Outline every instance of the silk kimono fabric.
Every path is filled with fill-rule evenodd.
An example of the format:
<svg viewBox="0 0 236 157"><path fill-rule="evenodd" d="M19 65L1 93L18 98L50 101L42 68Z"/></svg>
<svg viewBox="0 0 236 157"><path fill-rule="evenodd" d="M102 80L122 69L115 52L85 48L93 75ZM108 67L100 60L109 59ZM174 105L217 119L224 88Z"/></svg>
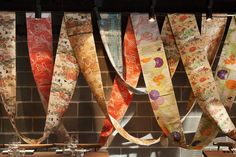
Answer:
<svg viewBox="0 0 236 157"><path fill-rule="evenodd" d="M220 97L221 101L226 108L226 109L230 110L231 108L236 95L236 91L235 84L236 75L235 71L236 67L234 62L234 58L236 54L235 46L236 46L235 34L236 32L236 24L235 17L233 17L231 21L227 35L224 44L220 58L218 65L216 70L215 79ZM194 145L198 145L199 149L207 145L215 138L219 131L218 127L215 124L207 115L203 114L199 125L198 130L194 138L194 143L191 144Z"/></svg>
<svg viewBox="0 0 236 157"><path fill-rule="evenodd" d="M124 38L124 63L122 66L122 55L121 32L121 14L101 14L102 19L97 23L99 24L100 34L101 34L106 51L111 53L114 57L115 66L117 66L118 72L123 73L124 80L134 87L137 85L141 69L134 37L133 31L131 27L126 27L126 32ZM120 121L123 117L128 108L130 103L132 100L133 93L129 91L127 87L123 84L119 82L119 76L116 76L112 89L112 90L108 104L108 111L115 119ZM107 117L104 121L103 128L101 132L99 141L101 145L104 145L107 141L108 138L111 134L113 130L113 126Z"/></svg>
<svg viewBox="0 0 236 157"><path fill-rule="evenodd" d="M208 55L208 59L211 66L213 65L214 61L220 45L224 32L227 19L227 17L220 17L216 14L213 14L213 19L209 21L207 21L205 16L203 15L202 19L201 36L203 38L204 38L209 41L207 42L206 43L208 47L207 49L208 49L207 53ZM189 98L189 99L186 110L187 109L188 110L192 107L193 107L196 101L193 92L191 92ZM222 16L221 14L220 16Z"/></svg>
<svg viewBox="0 0 236 157"><path fill-rule="evenodd" d="M144 19L146 19L146 21L141 21L143 22L142 24L144 28L145 26L149 28L153 28L152 27L158 30L157 24L152 23L154 24L148 22L148 17L145 16L145 18L142 17ZM128 23L126 31L127 33L132 34L133 38L131 39L135 40L134 35L134 33L132 29L131 23L129 20ZM175 137L173 138L181 138L178 136L181 136L177 131L175 132L171 135ZM119 113L123 110L113 110L114 113L115 111ZM137 46L134 41L134 44L131 45L135 47ZM155 42L156 38L155 34L153 38ZM160 139L156 139L155 143L156 142L159 142ZM106 44L107 41L108 43L108 40L102 42L105 44ZM128 69L129 68L130 69L133 65L129 65ZM151 31L157 32L156 31L156 30L151 29ZM124 49L126 50L126 45L124 45ZM135 55L135 52L133 56L138 54L137 53L137 51ZM123 106L124 106L128 103L124 103ZM144 144L141 142L139 142L139 144ZM103 20L101 23L105 24L104 23ZM146 40L144 39L140 39L140 41L142 40ZM156 78L156 81L158 81L158 78ZM101 34L105 32L100 32ZM125 112L127 110L127 106L126 108ZM138 16L135 17L137 18L139 16L139 14ZM127 31L129 30L131 31L128 32ZM158 31L157 34L159 34ZM167 76L169 75L168 73ZM124 115L124 110L123 113ZM175 116L178 117L180 116ZM134 141L137 142L139 141ZM140 17L141 15L140 13ZM104 39L103 37L102 39ZM124 41L126 41L125 39ZM127 50L129 50L128 48ZM165 62L164 64L166 64ZM117 104L116 106L118 106ZM117 119L119 119L118 117ZM177 128L179 128L178 126ZM130 140L129 138L128 140ZM129 32L130 32L132 32L130 33ZM130 40L129 41L130 43ZM177 110L178 112L178 109Z"/></svg>
<svg viewBox="0 0 236 157"><path fill-rule="evenodd" d="M52 78L53 70L53 62L52 31L51 14L42 14L42 18L34 18L34 14L30 13L26 13L27 31L27 36L29 55L30 59L31 67L36 84L45 112L47 113L48 104L50 92ZM56 135L58 142L63 142L68 140L69 139L69 135L66 131L63 125L61 125L56 132Z"/></svg>
<svg viewBox="0 0 236 157"><path fill-rule="evenodd" d="M208 56L208 60L212 63L217 53L220 43L220 41L223 35L226 22L226 17L222 17L224 18L214 18L214 19L210 21L206 21L204 17L204 19L202 19L202 32L201 37L204 42L203 43L205 44L205 48L204 48L207 52ZM169 51L168 52L169 46L168 47L169 42L172 46L171 50L173 50L176 45L175 40L171 31L171 29L164 29L166 28L170 28L170 25L168 19L165 19L165 22L162 31L166 31L161 33L169 35L167 36L163 36L166 37L162 39L167 43L166 52L168 57L168 55ZM193 34L197 35L198 31L198 30L194 28L197 28L197 24L189 23L189 21L187 20L182 20L180 23L190 30L186 30L186 32L190 32ZM184 121L187 116L190 110L194 105L195 101L195 97L194 96L190 94L190 98L188 104L192 104L191 105L187 110L188 110L186 115L180 120ZM195 147L187 146L188 149L199 149L203 142L207 140L203 138L205 137L204 136L200 136L202 140L202 142L193 142L194 146ZM178 55L169 55L171 59L175 62L169 64L171 70L176 68L176 64L172 64L177 62L179 60L175 59L179 57ZM206 132L208 128L202 128L195 133L199 135L199 132ZM204 122L201 121L199 125L200 126L204 125ZM184 15L182 18L187 19L188 17Z"/></svg>
<svg viewBox="0 0 236 157"><path fill-rule="evenodd" d="M140 61L143 73L144 79L148 93L149 98L157 121L162 130L165 135L180 145L186 141L183 135L183 130L179 114L172 83L170 74L165 53L163 45L159 31L157 23L148 21L148 16L144 14L131 14L131 18L132 24L134 30L136 42L138 50Z"/></svg>
<svg viewBox="0 0 236 157"><path fill-rule="evenodd" d="M15 119L16 113L16 60L16 51L15 42L16 34L15 29L16 25L15 24L16 20L15 17L15 13L11 12L0 12L0 33L1 31L0 37L1 41L0 46L0 56L1 60L0 65L0 91L1 97L3 104L13 128L16 132L18 136L19 136L27 143L36 143L35 139L31 139L26 137L22 134L20 132L17 128Z"/></svg>
<svg viewBox="0 0 236 157"><path fill-rule="evenodd" d="M101 16L102 18L98 20L98 24L100 35L108 57L112 66L116 72L117 76L117 81L121 84L127 88L132 92L136 94L141 95L147 94L146 89L144 88L138 88L134 86L128 81L124 78L123 71L123 66L122 62L123 62L122 58L121 35L121 15L119 14L102 14Z"/></svg>
<svg viewBox="0 0 236 157"><path fill-rule="evenodd" d="M195 96L198 98L198 102L204 113L217 123L218 127L225 133L229 135L233 140L235 137L234 130L235 128L222 103L221 103L219 94L217 90L217 87L212 74L211 70L210 65L207 59L207 54L204 48L203 42L199 35L194 35L193 31L198 26L195 24L195 19L190 17L186 15L173 14L168 16L171 26L183 63L191 85ZM186 20L190 24L184 25L180 22Z"/></svg>
<svg viewBox="0 0 236 157"><path fill-rule="evenodd" d="M0 46L0 56L1 60L0 65L0 91L2 102L11 122L15 125L16 107L16 57L15 40L16 36L15 31L15 13L11 12L0 12L0 33L1 31L0 37L1 41Z"/></svg>
<svg viewBox="0 0 236 157"><path fill-rule="evenodd" d="M132 141L136 142L136 138L128 134L123 128L112 116L108 114L108 111L102 84L101 74L96 53L92 30L91 18L90 14L74 13L65 13L62 23L59 42L53 74L50 97L49 98L48 113L46 119L46 123L44 131L44 136L40 139L45 139L53 132L57 129L61 122L61 118L62 118L69 105L69 103L73 94L75 86L79 71L80 70L85 78L98 104L105 115L111 122L118 132L124 137ZM137 140L143 142L147 145L156 141L151 140Z"/></svg>
<svg viewBox="0 0 236 157"><path fill-rule="evenodd" d="M178 52L172 32L170 26L168 19L166 17L163 27L161 36L164 44L165 51L167 56L167 61L170 69L170 73L172 77L174 73L179 61L180 56ZM205 37L208 41L207 45L209 45L208 53L212 57L210 58L215 57L216 52L217 51L213 49L209 49L212 47L215 48L221 38L223 34L224 27L223 27L225 20L226 19L222 19L220 20L212 20L212 21L207 23L207 25L205 21L203 23L203 29L206 30L210 30L208 31L204 31ZM112 130L107 128L112 128L112 127L111 123L109 127L108 123L109 125L108 121L106 125L106 123L104 123L104 128L102 133L100 134L102 135L100 139L104 139L110 135ZM124 113L127 109L127 107L126 107L124 111L121 106L122 104L119 104L113 103L112 108L113 112L110 113L112 113L116 112L120 113L124 112L123 113L118 115L123 115ZM104 45L110 45L108 44L109 42L111 46L112 41L106 39L106 41L103 40ZM109 33L107 32L99 32L105 36ZM130 27L130 21L128 21L127 29ZM102 21L103 27L105 27L106 26L104 21ZM110 28L110 36L112 36L112 29ZM124 45L124 50L127 47L125 41ZM129 69L133 66L132 64L128 66L128 70ZM117 53L114 48L114 50L110 52ZM123 106L127 106L127 104L123 102L123 105ZM188 114L182 119L181 118L182 121L186 118ZM126 42L126 37L127 31L126 32L125 37L124 42L125 40ZM114 95L112 93L111 95L111 100ZM215 26L216 23L220 24L218 25L220 26ZM103 145L106 141L103 140ZM114 39L116 34L114 32ZM109 32L109 29L105 30ZM119 91L118 92L116 91L117 94L119 94ZM112 101L114 103L116 99ZM118 118L116 119L122 119L120 118L116 117ZM132 39L134 40L134 36ZM108 47L110 46L106 46L104 47ZM128 58L127 56L124 58ZM188 113L190 113L190 109ZM115 19L113 18L114 19L109 19L111 20ZM114 84L117 83L116 81ZM120 91L121 92L123 93L123 91ZM106 17L108 17L107 14ZM131 40L128 41L131 42ZM134 56L138 54L133 55ZM111 23L113 22L108 22ZM123 64L126 65L128 64Z"/></svg>
<svg viewBox="0 0 236 157"><path fill-rule="evenodd" d="M135 68L132 73L126 73L126 81L129 82L129 78L132 77L133 81L134 79L137 85L138 78L137 78L139 71L140 73L140 68L136 67L140 66L139 59L137 51L137 47L133 30L129 18L125 34L124 41L124 56L125 61L124 65L125 71L130 72L132 71L130 70ZM121 97L119 95L129 95L127 94L131 92L128 92L127 87L122 84L116 80L119 78L115 78L114 84L111 96L112 102L110 99L109 105L112 104L112 108L108 110L112 110L111 114L112 113L116 113L119 117L116 116L117 120L120 120L123 116L127 109L127 107L131 100L130 97L125 96ZM175 70L177 67L180 56L176 47L171 44L175 44L175 41L172 34L168 21L167 17L163 26L162 35L161 35L166 53L167 55L167 61L170 68L170 73L172 77L175 72ZM102 19L99 26L101 30L103 27L108 28L100 32L105 48L108 52L117 54L116 50L119 50L117 49L113 49L109 50L109 42L111 46L112 44L112 40L107 39L104 37L108 34L114 38L117 38L117 33L111 33L115 30L112 29L118 30L117 29L110 27L104 23L108 20L110 20L111 21L106 23L110 24L115 18L116 17L110 18L109 19L107 14L105 19L104 15ZM112 132L112 126L107 119L104 123L104 126L101 134L100 139L101 144L105 144L106 141L108 137ZM119 99L123 98L122 100L126 98L128 98L124 102L116 104L116 102L120 102L119 100L115 99L114 98L114 97L118 97L119 96ZM119 89L118 92L115 88L117 85L121 87ZM127 55L125 54L129 52L131 52L134 54ZM112 93L116 93L115 95ZM116 43L113 43L114 44L116 45ZM130 84L133 85L135 84Z"/></svg>

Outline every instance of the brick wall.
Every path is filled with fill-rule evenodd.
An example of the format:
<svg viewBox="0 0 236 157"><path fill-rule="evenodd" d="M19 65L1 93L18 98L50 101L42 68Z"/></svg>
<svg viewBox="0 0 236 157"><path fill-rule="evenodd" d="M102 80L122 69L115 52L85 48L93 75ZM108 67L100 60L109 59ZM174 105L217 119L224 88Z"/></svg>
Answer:
<svg viewBox="0 0 236 157"><path fill-rule="evenodd" d="M35 84L31 70L28 53L26 36L25 15L23 12L17 12L17 26L16 30L17 36L16 50L17 58L17 126L23 133L30 137L37 137L41 136L44 127L45 115ZM96 143L98 140L98 136L101 129L104 117L95 100L92 95L88 86L82 75L79 75L75 92L72 100L63 120L65 126L70 133L77 133L79 136L79 142L84 143ZM138 146L131 144L123 145L127 141L118 135L114 139L109 149L111 155L118 157L178 157L201 156L201 151L190 151L174 147L163 148L159 143L148 147ZM127 130L134 135L138 137L141 137L148 133L152 133L152 136L157 138L161 133L153 114L147 96L134 96L132 104L130 106L130 110L132 109L136 111L134 116L125 128ZM98 56L105 90L107 99L109 98L109 93L110 93L115 73L110 64L106 56L97 28L95 21L93 21L94 25L94 32ZM189 93L191 89L182 65L181 62L173 78L174 89L179 106L181 116L185 115L185 107L187 103ZM1 105L0 116L0 143L7 143L14 133L11 125L4 110L3 105ZM196 129L202 111L196 106L184 124L184 129L190 133ZM59 34L62 16L62 13L53 13L53 35L54 55L55 55ZM127 15L124 15L122 21L123 33L126 23ZM45 142L56 142L55 136L51 135L49 139ZM193 134L189 134L186 136L189 142ZM143 86L143 79L140 78L139 85ZM163 17L160 17L159 25L163 23ZM236 108L234 107L231 113L235 113ZM229 140L224 137L220 140ZM216 62L217 64L219 58L217 56ZM235 114L232 114L232 118L235 118ZM216 65L214 64L214 70Z"/></svg>

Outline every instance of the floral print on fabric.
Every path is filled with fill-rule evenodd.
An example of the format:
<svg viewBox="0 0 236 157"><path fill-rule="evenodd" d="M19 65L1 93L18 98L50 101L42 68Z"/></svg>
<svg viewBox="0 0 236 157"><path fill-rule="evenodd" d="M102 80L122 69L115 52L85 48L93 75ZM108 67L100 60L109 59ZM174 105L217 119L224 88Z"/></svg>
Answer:
<svg viewBox="0 0 236 157"><path fill-rule="evenodd" d="M57 52L55 64L52 81L51 92L49 100L48 113L46 118L46 122L44 134L44 138L48 137L50 133L56 130L61 123L61 119L68 107L74 90L79 70L81 71L88 84L91 89L91 91L101 109L107 118L109 117L105 96L102 83L101 74L96 53L95 45L92 32L91 16L89 14L75 13L65 13L62 23L58 50ZM130 136L119 124L116 120L110 117L113 125L123 137ZM134 142L135 138L131 137ZM71 77L68 80L68 75ZM83 29L84 26L87 29Z"/></svg>
<svg viewBox="0 0 236 157"><path fill-rule="evenodd" d="M204 39L201 39L199 34L194 36L190 34L192 34L192 29L187 28L196 28L197 26L194 16L187 15L171 14L173 15L168 15L173 33L175 37L178 48L180 50L181 58L182 60L191 85L195 96L200 100L198 102L204 113L205 113L213 119L221 129L224 133L228 133L234 130L234 126L227 113L224 107L220 101L220 97L211 71L210 65L207 59L207 53L204 47ZM186 16L190 19L187 25L183 25L180 21L182 16ZM184 29L184 32L189 32L190 35L186 36L180 34ZM193 44L196 48L193 52L192 50Z"/></svg>
<svg viewBox="0 0 236 157"><path fill-rule="evenodd" d="M17 129L16 124L15 118L16 112L16 57L15 36L16 38L15 29L15 13L11 12L0 12L0 65L0 90L1 98L8 116L13 128L16 132L18 136L19 136L27 143L37 143L41 142L40 140L28 138L21 134L21 132Z"/></svg>
<svg viewBox="0 0 236 157"><path fill-rule="evenodd" d="M34 77L43 106L46 113L47 113L49 97L53 72L53 61L52 38L51 15L49 14L48 13L47 17L39 18L41 19L34 18L34 15L27 15L26 21L27 23L27 37L29 53L31 66ZM65 129L63 125L62 124L56 132L56 134L58 142L63 142L68 140L69 136Z"/></svg>
<svg viewBox="0 0 236 157"><path fill-rule="evenodd" d="M121 43L121 21L120 23L121 18L119 14L101 14L102 17L103 18L97 21L101 38L108 57L112 66L117 74L117 81L124 86L129 89L129 91L139 95L143 95L147 94L146 89L144 88L139 88L132 86L129 82L124 79L123 74L123 66L122 61L123 63L122 56L122 49L121 44L117 44L117 43ZM116 42L115 44L110 44L113 43Z"/></svg>
<svg viewBox="0 0 236 157"><path fill-rule="evenodd" d="M60 35L56 57L54 67L52 81L51 90L48 107L48 113L46 119L45 131L44 136L48 136L51 132L56 130L59 125L61 121L61 119L68 107L74 91L79 71L79 69L75 55L75 54L70 44L66 30L65 21L64 17L62 21L62 22Z"/></svg>
<svg viewBox="0 0 236 157"><path fill-rule="evenodd" d="M226 23L227 18L223 17L222 18L216 17L212 19L214 20L208 21L207 21L205 16L202 17L201 37L202 38L207 41L205 41L208 56L208 60L212 67L214 61L219 48L221 40L223 36L224 30ZM195 103L195 98L193 92L191 92L189 98L189 100L187 106L187 110L191 108ZM192 52L195 48L196 50L196 47L192 47L191 50ZM214 16L218 16L216 15L214 14Z"/></svg>
<svg viewBox="0 0 236 157"><path fill-rule="evenodd" d="M27 17L27 39L29 52L30 60L31 65L33 74L36 81L36 84L38 88L40 96L44 105L45 103L47 109L47 104L49 99L50 89L52 76L53 68L52 44L52 34L51 21L51 17L38 19L31 17Z"/></svg>
<svg viewBox="0 0 236 157"><path fill-rule="evenodd" d="M124 71L123 77L128 83L134 87L137 85L141 69L136 46L134 35L132 28L130 24L130 20L128 20L129 24L127 26L124 38L124 67L119 71ZM121 41L121 26L120 28L121 23L120 14L101 14L102 18L101 23L104 24L99 27L104 31L100 31L101 34L106 41L103 40L104 44L107 44L110 48L111 52L115 55L122 54ZM124 85L119 82L118 75L114 81L109 101L108 102L108 111L110 115L119 121L123 117L129 106L132 100L133 93L129 92L128 88ZM105 119L99 141L101 145L104 145L107 141L108 138L111 134L113 130L113 126L109 120L110 119ZM116 33L113 34L114 30ZM119 65L119 62L118 63L115 65ZM115 40L110 40L113 38ZM118 57L113 57L116 58ZM118 60L119 61L119 57Z"/></svg>
<svg viewBox="0 0 236 157"><path fill-rule="evenodd" d="M173 33L172 33L168 18L166 17L164 21L164 23L161 32L161 38L163 42L164 48L166 55L170 72L171 76L173 76L178 65L180 57L180 55L177 48L174 38Z"/></svg>
<svg viewBox="0 0 236 157"><path fill-rule="evenodd" d="M220 43L223 36L226 23L227 19L226 17L215 17L214 19L214 16L218 16L213 14L213 18L211 21L207 21L205 17L202 18L202 22L201 37L206 40L207 46L208 46L207 51L209 63L212 65L219 48ZM199 125L192 143L193 148L198 149L200 149L209 144L216 136L218 128L217 127L212 120L209 119L207 115L203 114L203 115L199 123ZM221 90L218 89L221 101L224 96L221 94ZM200 141L197 144L196 141ZM219 85L216 81L217 86Z"/></svg>
<svg viewBox="0 0 236 157"><path fill-rule="evenodd" d="M165 135L174 141L181 145L185 143L185 139L183 134L183 130L179 115L177 104L174 93L169 70L165 53L158 29L157 23L148 21L148 15L144 14L131 14L131 18L136 40L137 46L144 78L147 90L149 94L150 101L157 121L159 125L162 129Z"/></svg>
<svg viewBox="0 0 236 157"><path fill-rule="evenodd" d="M4 106L10 118L15 118L16 110L16 62L15 31L15 13L7 12L0 12L0 41L1 39L0 46L0 89L2 101L4 102Z"/></svg>
<svg viewBox="0 0 236 157"><path fill-rule="evenodd" d="M108 114L108 110L104 92L103 89L102 79L95 47L92 31L91 16L88 14L82 14L66 13L65 16L65 21L67 33L77 29L77 27L75 24L73 27L69 27L66 19L78 19L78 16L85 16L89 23L88 25L84 25L85 28L86 26L86 30L91 29L91 32L89 32L78 34L77 32L71 33L68 36L70 42L75 54L80 70L83 74L83 75L87 82L99 106L105 115L110 120L114 127L119 133L122 136L132 142L139 144L148 145L152 144L157 141L155 140L150 140L140 139L132 136L126 131L123 128L112 116ZM78 26L83 25L84 23L81 19L81 22L77 22Z"/></svg>
<svg viewBox="0 0 236 157"><path fill-rule="evenodd" d="M235 47L236 49L236 42L235 38L236 34L236 21L234 16L231 21L225 41L218 65L216 71L215 78L217 85L218 91L220 95L221 101L228 110L230 110L232 106L234 98L235 98L236 94L235 88L236 72L235 73L236 65L234 64L228 64L225 60L236 54ZM204 121L204 123L201 127L203 128L207 126L211 126L208 130L209 134L205 134L205 132L201 132L201 134L197 135L196 134L196 138L202 139L202 137L206 138L207 140L205 143L206 145L210 143L213 138L215 138L219 131L219 130L216 125L212 125L214 124L207 116L203 116L201 120L202 121Z"/></svg>

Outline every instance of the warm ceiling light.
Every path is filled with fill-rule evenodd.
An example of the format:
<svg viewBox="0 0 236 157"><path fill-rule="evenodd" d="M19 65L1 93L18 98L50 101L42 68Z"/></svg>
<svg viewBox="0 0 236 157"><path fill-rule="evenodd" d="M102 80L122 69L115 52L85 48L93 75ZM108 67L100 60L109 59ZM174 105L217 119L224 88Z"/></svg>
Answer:
<svg viewBox="0 0 236 157"><path fill-rule="evenodd" d="M211 21L213 19L209 17L205 19L207 20L205 21Z"/></svg>
<svg viewBox="0 0 236 157"><path fill-rule="evenodd" d="M207 9L206 15L206 19L207 21L211 21L212 19L212 10L213 4L213 0L208 0Z"/></svg>
<svg viewBox="0 0 236 157"><path fill-rule="evenodd" d="M150 19L149 17L149 22L155 22L157 20L155 18L151 17Z"/></svg>
<svg viewBox="0 0 236 157"><path fill-rule="evenodd" d="M155 13L154 8L150 10L149 15L149 22L153 22L156 21Z"/></svg>
<svg viewBox="0 0 236 157"><path fill-rule="evenodd" d="M151 3L150 9L149 12L149 21L152 22L156 21L155 12L156 0L152 0Z"/></svg>

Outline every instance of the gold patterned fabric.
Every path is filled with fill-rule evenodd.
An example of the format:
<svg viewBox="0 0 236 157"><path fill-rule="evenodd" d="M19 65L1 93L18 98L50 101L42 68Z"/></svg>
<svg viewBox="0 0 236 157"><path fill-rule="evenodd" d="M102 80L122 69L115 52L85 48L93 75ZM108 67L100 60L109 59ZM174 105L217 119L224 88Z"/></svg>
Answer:
<svg viewBox="0 0 236 157"><path fill-rule="evenodd" d="M131 18L134 31L141 65L146 86L154 114L158 123L165 135L174 141L181 145L181 143L185 143L185 139L183 135L183 131L181 121L180 123L180 118L174 92L166 57L162 41L159 32L157 23L148 21L148 14L135 14L131 13Z"/></svg>
<svg viewBox="0 0 236 157"><path fill-rule="evenodd" d="M20 133L16 126L15 115L16 117L16 53L15 40L16 36L15 27L15 13L11 12L0 12L0 41L1 39L0 46L0 60L1 58L0 65L0 92L1 98L10 121L13 127L13 128L20 137L27 143L36 143L35 139L31 139L26 137Z"/></svg>
<svg viewBox="0 0 236 157"><path fill-rule="evenodd" d="M50 99L49 97L48 113L46 118L46 122L44 134L44 138L48 137L50 133L56 130L60 124L63 116L69 105L69 103L73 94L77 78L79 71L81 71L91 90L98 104L105 115L111 122L115 129L125 138L135 143L135 142L141 144L142 141L147 145L153 140L141 140L136 141L136 138L127 133L123 128L112 116L108 114L107 104L105 98L100 70L96 53L95 45L93 37L92 30L91 18L90 14L74 13L65 13L62 23L59 42L55 63L53 74L51 90Z"/></svg>
<svg viewBox="0 0 236 157"><path fill-rule="evenodd" d="M226 109L230 110L232 106L236 93L235 83L236 75L235 71L236 67L233 59L236 54L236 49L235 51L236 43L235 36L236 28L235 21L235 17L233 17L230 24L226 38L224 44L218 65L216 70L215 79L220 97L221 101L226 108ZM201 148L209 144L215 138L219 131L219 129L215 123L215 122L210 119L207 115L203 114L202 118L201 116L200 124L196 133L192 144L193 146Z"/></svg>
<svg viewBox="0 0 236 157"><path fill-rule="evenodd" d="M234 134L232 137L229 133L234 133L235 128L222 103L221 103L219 94L217 90L217 87L212 74L209 62L207 60L207 53L204 44L204 38L202 38L197 34L193 34L193 30L197 29L196 21L194 16L192 16L185 14L173 14L168 16L175 39L187 74L195 96L198 98L198 102L204 113L216 122L218 126L224 133L228 133L230 137L234 138ZM187 25L183 25L182 21L187 22Z"/></svg>

